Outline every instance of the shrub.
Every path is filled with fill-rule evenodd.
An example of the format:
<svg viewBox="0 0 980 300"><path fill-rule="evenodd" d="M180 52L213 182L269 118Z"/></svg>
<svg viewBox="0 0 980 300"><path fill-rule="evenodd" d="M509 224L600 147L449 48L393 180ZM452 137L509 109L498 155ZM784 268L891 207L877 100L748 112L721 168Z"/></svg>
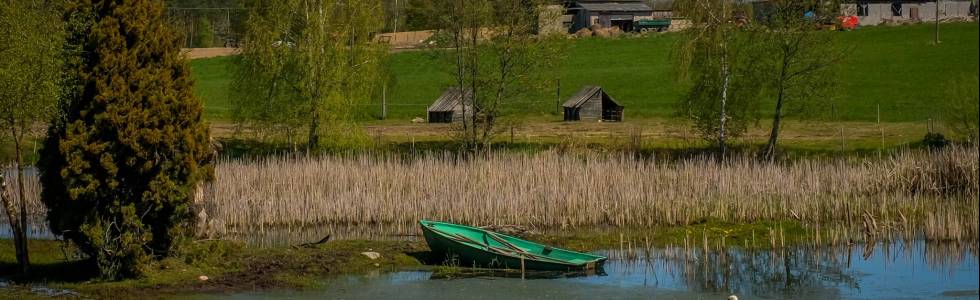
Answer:
<svg viewBox="0 0 980 300"><path fill-rule="evenodd" d="M53 232L71 240L98 264L102 277L115 278L141 275L147 262L170 254L179 239L189 234L195 187L212 173L208 148L208 130L201 120L202 106L193 95L190 70L180 53L179 39L165 21L163 1L147 0L119 1L74 0L66 12L69 28L67 48L78 55L65 69L66 91L62 100L61 116L52 123L42 151L39 166L43 186L42 199L47 207L49 224Z"/></svg>
<svg viewBox="0 0 980 300"><path fill-rule="evenodd" d="M944 109L946 125L957 135L965 138L970 141L976 141L980 132L980 98L980 77L976 76L953 79L945 89L946 95L944 105Z"/></svg>
<svg viewBox="0 0 980 300"><path fill-rule="evenodd" d="M940 149L946 147L950 142L943 134L939 133L927 133L922 141L923 145L931 149Z"/></svg>

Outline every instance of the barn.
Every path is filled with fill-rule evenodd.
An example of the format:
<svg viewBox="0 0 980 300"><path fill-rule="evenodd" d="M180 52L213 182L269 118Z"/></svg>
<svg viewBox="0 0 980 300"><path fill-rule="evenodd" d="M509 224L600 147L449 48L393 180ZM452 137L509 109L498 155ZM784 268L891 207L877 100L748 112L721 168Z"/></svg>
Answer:
<svg viewBox="0 0 980 300"><path fill-rule="evenodd" d="M576 32L583 28L589 28L594 25L599 25L606 28L613 27L619 27L622 31L627 32L633 31L634 27L634 22L640 20L652 19L654 10L642 0L576 0L574 1L566 1L567 14L574 15L571 28L571 32Z"/></svg>
<svg viewBox="0 0 980 300"><path fill-rule="evenodd" d="M846 15L857 15L862 26L875 25L886 23L917 22L926 22L935 21L937 17L941 20L969 19L976 14L976 5L974 1L962 0L929 1L909 0L893 1L873 0L863 0L859 1L850 1L841 5L842 13Z"/></svg>
<svg viewBox="0 0 980 300"><path fill-rule="evenodd" d="M464 116L464 102L469 102L472 100L472 93L468 92L465 93L459 88L449 88L432 104L427 109L428 123L450 123L463 120ZM465 111L470 111L471 106L465 103L466 107ZM464 100L464 93L467 100Z"/></svg>
<svg viewBox="0 0 980 300"><path fill-rule="evenodd" d="M586 86L563 104L565 121L595 120L610 121L623 121L624 111L624 107L618 103L600 87L596 86Z"/></svg>

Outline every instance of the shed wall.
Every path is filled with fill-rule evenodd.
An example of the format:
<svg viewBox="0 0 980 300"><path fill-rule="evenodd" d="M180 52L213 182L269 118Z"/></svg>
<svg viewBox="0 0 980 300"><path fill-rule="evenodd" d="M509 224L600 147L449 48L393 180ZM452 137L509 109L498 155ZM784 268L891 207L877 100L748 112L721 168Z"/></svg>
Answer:
<svg viewBox="0 0 980 300"><path fill-rule="evenodd" d="M602 92L595 94L586 101L581 107L579 113L580 120L599 120L602 116Z"/></svg>
<svg viewBox="0 0 980 300"><path fill-rule="evenodd" d="M892 3L887 2L885 3L867 3L868 11L867 16L859 16L860 21L860 25L865 26L878 25L887 21L901 22L912 21L935 21L936 7L936 2L903 2L902 7L901 16L893 16L892 9ZM970 17L970 1L943 1L939 3L940 12L939 19L964 18ZM858 12L858 3L850 3L848 4L842 4L841 10L846 14L855 16ZM917 11L917 18L913 18L913 11Z"/></svg>

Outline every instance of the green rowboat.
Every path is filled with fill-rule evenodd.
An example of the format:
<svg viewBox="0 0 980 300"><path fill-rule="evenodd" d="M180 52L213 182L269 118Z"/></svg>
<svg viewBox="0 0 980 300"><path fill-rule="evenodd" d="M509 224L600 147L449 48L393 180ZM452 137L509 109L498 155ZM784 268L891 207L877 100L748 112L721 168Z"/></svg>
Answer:
<svg viewBox="0 0 980 300"><path fill-rule="evenodd" d="M459 266L464 267L474 266L490 268L521 269L543 271L566 271L573 272L600 269L607 258L600 256L576 252L543 245L502 234L468 226L423 220L420 223L424 237L430 248L437 257L456 258Z"/></svg>

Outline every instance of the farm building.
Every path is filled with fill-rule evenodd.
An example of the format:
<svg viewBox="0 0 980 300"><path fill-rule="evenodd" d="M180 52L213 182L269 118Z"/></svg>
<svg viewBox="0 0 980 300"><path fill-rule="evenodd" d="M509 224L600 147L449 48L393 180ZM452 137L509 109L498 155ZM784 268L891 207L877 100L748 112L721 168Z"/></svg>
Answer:
<svg viewBox="0 0 980 300"><path fill-rule="evenodd" d="M460 88L449 88L431 105L427 109L428 123L450 123L463 120L464 116L464 105L466 105L466 111L470 111L471 107L467 102L471 102L472 93L468 92L464 93Z"/></svg>
<svg viewBox="0 0 980 300"><path fill-rule="evenodd" d="M654 10L642 0L579 0L575 1L566 1L567 14L573 15L570 31L575 32L583 28L588 28L595 24L604 27L619 27L623 32L633 31L633 25L635 21L641 20L652 19Z"/></svg>
<svg viewBox="0 0 980 300"><path fill-rule="evenodd" d="M892 22L897 23L905 22L936 21L937 1L913 1L909 0L893 1L867 0L869 1L858 1L842 4L842 15L857 15L861 25L866 26ZM965 19L975 15L976 4L968 0L938 0L939 20L954 19Z"/></svg>
<svg viewBox="0 0 980 300"><path fill-rule="evenodd" d="M595 120L610 121L623 121L624 107L618 103L600 87L594 86L587 86L570 98L563 104L564 116L565 121Z"/></svg>

